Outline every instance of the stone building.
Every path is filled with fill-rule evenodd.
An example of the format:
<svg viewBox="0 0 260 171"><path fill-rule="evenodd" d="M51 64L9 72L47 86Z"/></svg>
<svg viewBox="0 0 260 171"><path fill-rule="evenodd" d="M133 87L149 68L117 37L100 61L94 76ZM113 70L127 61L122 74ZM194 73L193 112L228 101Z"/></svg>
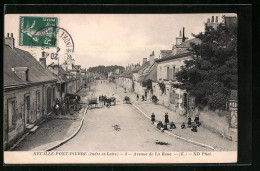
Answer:
<svg viewBox="0 0 260 171"><path fill-rule="evenodd" d="M52 107L57 96L55 92L56 88L56 82L58 78L52 75L44 66L44 61L42 61L43 67L29 52L16 48L14 44L15 40L12 34L10 38L8 33L8 35L5 39L4 52L4 123L4 149L8 148L29 129L38 123L52 111Z"/></svg>
<svg viewBox="0 0 260 171"><path fill-rule="evenodd" d="M190 50L192 49L191 45L192 43L196 44L200 44L202 42L198 38L194 38L190 40L185 36L185 28L183 28L183 35L180 30L180 36L176 38L176 44L173 45L172 50L163 50L160 52L168 52L156 61L157 65L157 82L153 82L153 93L160 100L157 102L169 108L182 115L186 114L191 113L191 109L194 104L194 98L190 97L188 93L184 90L178 89L173 87L174 84L178 84L176 78L176 74L181 68L184 64L184 60L190 60L195 54Z"/></svg>

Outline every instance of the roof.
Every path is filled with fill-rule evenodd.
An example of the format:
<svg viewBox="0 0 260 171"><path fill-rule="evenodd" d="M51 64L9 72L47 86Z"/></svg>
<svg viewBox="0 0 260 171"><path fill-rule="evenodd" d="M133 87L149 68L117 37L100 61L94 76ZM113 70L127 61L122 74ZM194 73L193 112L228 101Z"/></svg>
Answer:
<svg viewBox="0 0 260 171"><path fill-rule="evenodd" d="M192 38L194 39L188 40L184 42L179 45L174 45L178 48L190 48L191 47L191 43L200 44L201 44L202 41L201 40L197 38Z"/></svg>
<svg viewBox="0 0 260 171"><path fill-rule="evenodd" d="M142 74L146 68L150 66L150 61L148 61L142 65L134 70L135 74L136 73Z"/></svg>
<svg viewBox="0 0 260 171"><path fill-rule="evenodd" d="M127 78L132 78L132 74L133 74L132 70L127 70L120 75L121 76Z"/></svg>
<svg viewBox="0 0 260 171"><path fill-rule="evenodd" d="M145 81L149 79L153 81L157 81L157 67L158 63L156 61L149 69L149 71L145 74L140 76L139 81Z"/></svg>
<svg viewBox="0 0 260 171"><path fill-rule="evenodd" d="M61 83L67 82L70 80L65 76L71 73L69 73L69 72L64 70L61 66L55 65L51 65L47 66L52 68L53 69L55 68L53 67L58 67L58 72L59 74L58 75L53 72L52 73L53 75L59 78L58 82Z"/></svg>
<svg viewBox="0 0 260 171"><path fill-rule="evenodd" d="M58 79L54 76L37 61L29 52L16 48L13 49L7 45L4 45L4 86L18 85L23 84L35 83L52 81L56 81ZM27 67L29 70L28 74L29 78L28 82L21 79L12 71L13 70L11 69L16 67Z"/></svg>
<svg viewBox="0 0 260 171"><path fill-rule="evenodd" d="M186 52L188 53L183 53L175 55L176 56L173 55L160 59L157 60L158 63L169 60L176 59L180 58L185 57L191 56L195 54L194 52Z"/></svg>
<svg viewBox="0 0 260 171"><path fill-rule="evenodd" d="M173 52L173 50L160 50L161 59L162 58L163 58L172 54Z"/></svg>

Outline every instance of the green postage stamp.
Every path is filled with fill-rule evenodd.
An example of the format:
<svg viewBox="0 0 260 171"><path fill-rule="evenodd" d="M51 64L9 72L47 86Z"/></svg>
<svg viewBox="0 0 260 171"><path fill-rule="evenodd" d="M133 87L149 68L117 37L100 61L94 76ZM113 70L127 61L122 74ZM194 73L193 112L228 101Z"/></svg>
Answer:
<svg viewBox="0 0 260 171"><path fill-rule="evenodd" d="M19 33L19 45L22 46L36 46L43 47L41 46L50 47L56 47L57 29L58 18L56 17L37 17L25 16L21 16L20 18Z"/></svg>

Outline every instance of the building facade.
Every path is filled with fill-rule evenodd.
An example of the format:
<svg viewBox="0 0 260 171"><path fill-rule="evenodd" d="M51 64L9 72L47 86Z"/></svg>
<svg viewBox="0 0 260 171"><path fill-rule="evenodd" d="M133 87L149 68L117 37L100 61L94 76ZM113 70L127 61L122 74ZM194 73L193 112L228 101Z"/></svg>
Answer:
<svg viewBox="0 0 260 171"><path fill-rule="evenodd" d="M39 122L51 112L54 104L56 93L55 94L57 77L54 76L45 68L29 53L20 49L16 48L14 45L14 39L12 36L6 38L4 49L4 118L4 149L8 148L29 129Z"/></svg>

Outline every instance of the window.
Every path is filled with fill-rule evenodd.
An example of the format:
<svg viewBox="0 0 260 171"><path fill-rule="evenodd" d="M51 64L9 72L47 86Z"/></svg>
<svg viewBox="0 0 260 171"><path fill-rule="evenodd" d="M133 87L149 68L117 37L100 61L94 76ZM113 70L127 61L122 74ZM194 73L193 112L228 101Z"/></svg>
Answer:
<svg viewBox="0 0 260 171"><path fill-rule="evenodd" d="M166 79L170 79L170 68L168 66L166 69Z"/></svg>
<svg viewBox="0 0 260 171"><path fill-rule="evenodd" d="M40 91L36 91L36 109L37 113L40 112Z"/></svg>
<svg viewBox="0 0 260 171"><path fill-rule="evenodd" d="M8 114L7 112L8 116L8 128L11 129L15 124L16 126L16 122L15 107L15 98L11 98L13 99L8 99L7 104L8 102L8 108L7 106Z"/></svg>
<svg viewBox="0 0 260 171"><path fill-rule="evenodd" d="M172 72L173 76L173 80L175 80L175 75L176 69L175 71L175 66L173 66L173 74Z"/></svg>

